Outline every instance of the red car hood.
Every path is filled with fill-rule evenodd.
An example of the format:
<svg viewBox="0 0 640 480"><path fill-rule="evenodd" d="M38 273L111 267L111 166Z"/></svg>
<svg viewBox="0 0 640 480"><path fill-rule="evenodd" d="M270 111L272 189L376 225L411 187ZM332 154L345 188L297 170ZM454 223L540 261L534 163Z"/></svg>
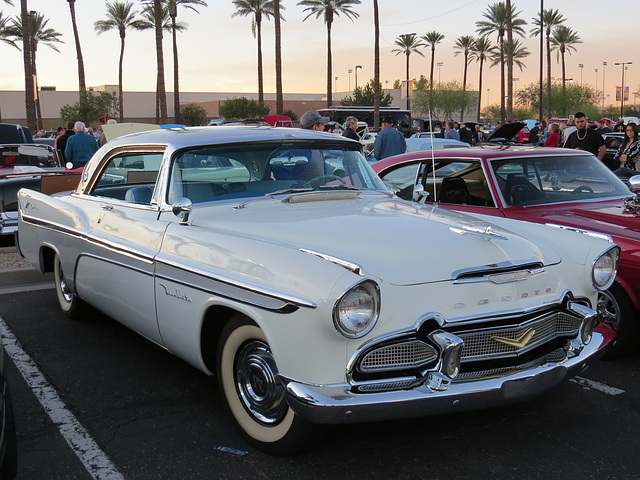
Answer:
<svg viewBox="0 0 640 480"><path fill-rule="evenodd" d="M597 202L573 203L564 205L560 204L510 208L506 211L508 217L540 223L550 223L569 226L608 234L614 237L629 239L640 242L640 215L626 210L622 198Z"/></svg>

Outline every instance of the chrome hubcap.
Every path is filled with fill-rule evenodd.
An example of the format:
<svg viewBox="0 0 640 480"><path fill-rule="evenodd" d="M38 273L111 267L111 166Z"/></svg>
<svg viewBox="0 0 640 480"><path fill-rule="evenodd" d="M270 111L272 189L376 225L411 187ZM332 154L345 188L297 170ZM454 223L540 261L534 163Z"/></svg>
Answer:
<svg viewBox="0 0 640 480"><path fill-rule="evenodd" d="M620 308L614 296L609 291L599 292L597 308L600 320L608 325L609 325L617 331L619 330L620 322Z"/></svg>
<svg viewBox="0 0 640 480"><path fill-rule="evenodd" d="M255 340L249 342L242 347L236 358L235 375L238 392L244 406L250 414L260 422L270 425L278 424L286 415L288 406L284 398L284 388L277 376L277 368L269 347L265 343Z"/></svg>
<svg viewBox="0 0 640 480"><path fill-rule="evenodd" d="M73 295L68 286L64 278L64 274L60 262L58 266L59 272L59 285L60 291L64 299L67 303L71 303Z"/></svg>

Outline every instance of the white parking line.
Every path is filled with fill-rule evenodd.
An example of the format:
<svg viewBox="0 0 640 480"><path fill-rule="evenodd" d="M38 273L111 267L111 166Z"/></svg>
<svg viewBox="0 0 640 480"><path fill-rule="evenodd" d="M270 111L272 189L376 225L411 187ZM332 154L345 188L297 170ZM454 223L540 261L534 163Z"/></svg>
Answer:
<svg viewBox="0 0 640 480"><path fill-rule="evenodd" d="M625 391L617 388L582 377L577 376L569 381L577 383L585 388L589 389L593 389L602 393L610 395L618 395L626 392Z"/></svg>
<svg viewBox="0 0 640 480"><path fill-rule="evenodd" d="M6 352L13 361L23 377L38 399L48 415L57 427L63 437L89 473L96 480L123 480L124 478L117 470L108 457L98 446L91 436L63 402L55 389L46 379L33 360L23 349L15 336L0 316L0 334L2 335Z"/></svg>

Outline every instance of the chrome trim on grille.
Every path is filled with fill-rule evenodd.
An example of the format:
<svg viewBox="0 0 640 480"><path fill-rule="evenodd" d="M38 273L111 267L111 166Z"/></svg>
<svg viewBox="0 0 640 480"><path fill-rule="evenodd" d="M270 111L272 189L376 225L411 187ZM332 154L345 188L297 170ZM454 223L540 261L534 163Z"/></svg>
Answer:
<svg viewBox="0 0 640 480"><path fill-rule="evenodd" d="M385 345L380 348L374 349L364 355L358 366L359 370L364 373L385 372L420 367L434 361L439 357L435 348L420 340L416 339L389 345Z"/></svg>

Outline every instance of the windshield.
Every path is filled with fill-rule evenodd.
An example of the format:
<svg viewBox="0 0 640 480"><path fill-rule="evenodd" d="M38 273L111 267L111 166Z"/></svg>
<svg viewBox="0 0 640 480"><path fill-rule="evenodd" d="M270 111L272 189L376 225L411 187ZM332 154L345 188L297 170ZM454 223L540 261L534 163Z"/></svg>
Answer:
<svg viewBox="0 0 640 480"><path fill-rule="evenodd" d="M546 155L537 157L515 158L491 161L491 165L506 204L510 206L519 206L603 198L628 195L630 191L614 173L593 155L575 155L557 156Z"/></svg>
<svg viewBox="0 0 640 480"><path fill-rule="evenodd" d="M210 146L180 152L173 158L167 202L172 203L180 197L188 197L194 204L214 200L257 197L286 191L336 188L334 189L355 188L365 190L387 190L358 149L342 143L333 145L299 142L276 143Z"/></svg>

